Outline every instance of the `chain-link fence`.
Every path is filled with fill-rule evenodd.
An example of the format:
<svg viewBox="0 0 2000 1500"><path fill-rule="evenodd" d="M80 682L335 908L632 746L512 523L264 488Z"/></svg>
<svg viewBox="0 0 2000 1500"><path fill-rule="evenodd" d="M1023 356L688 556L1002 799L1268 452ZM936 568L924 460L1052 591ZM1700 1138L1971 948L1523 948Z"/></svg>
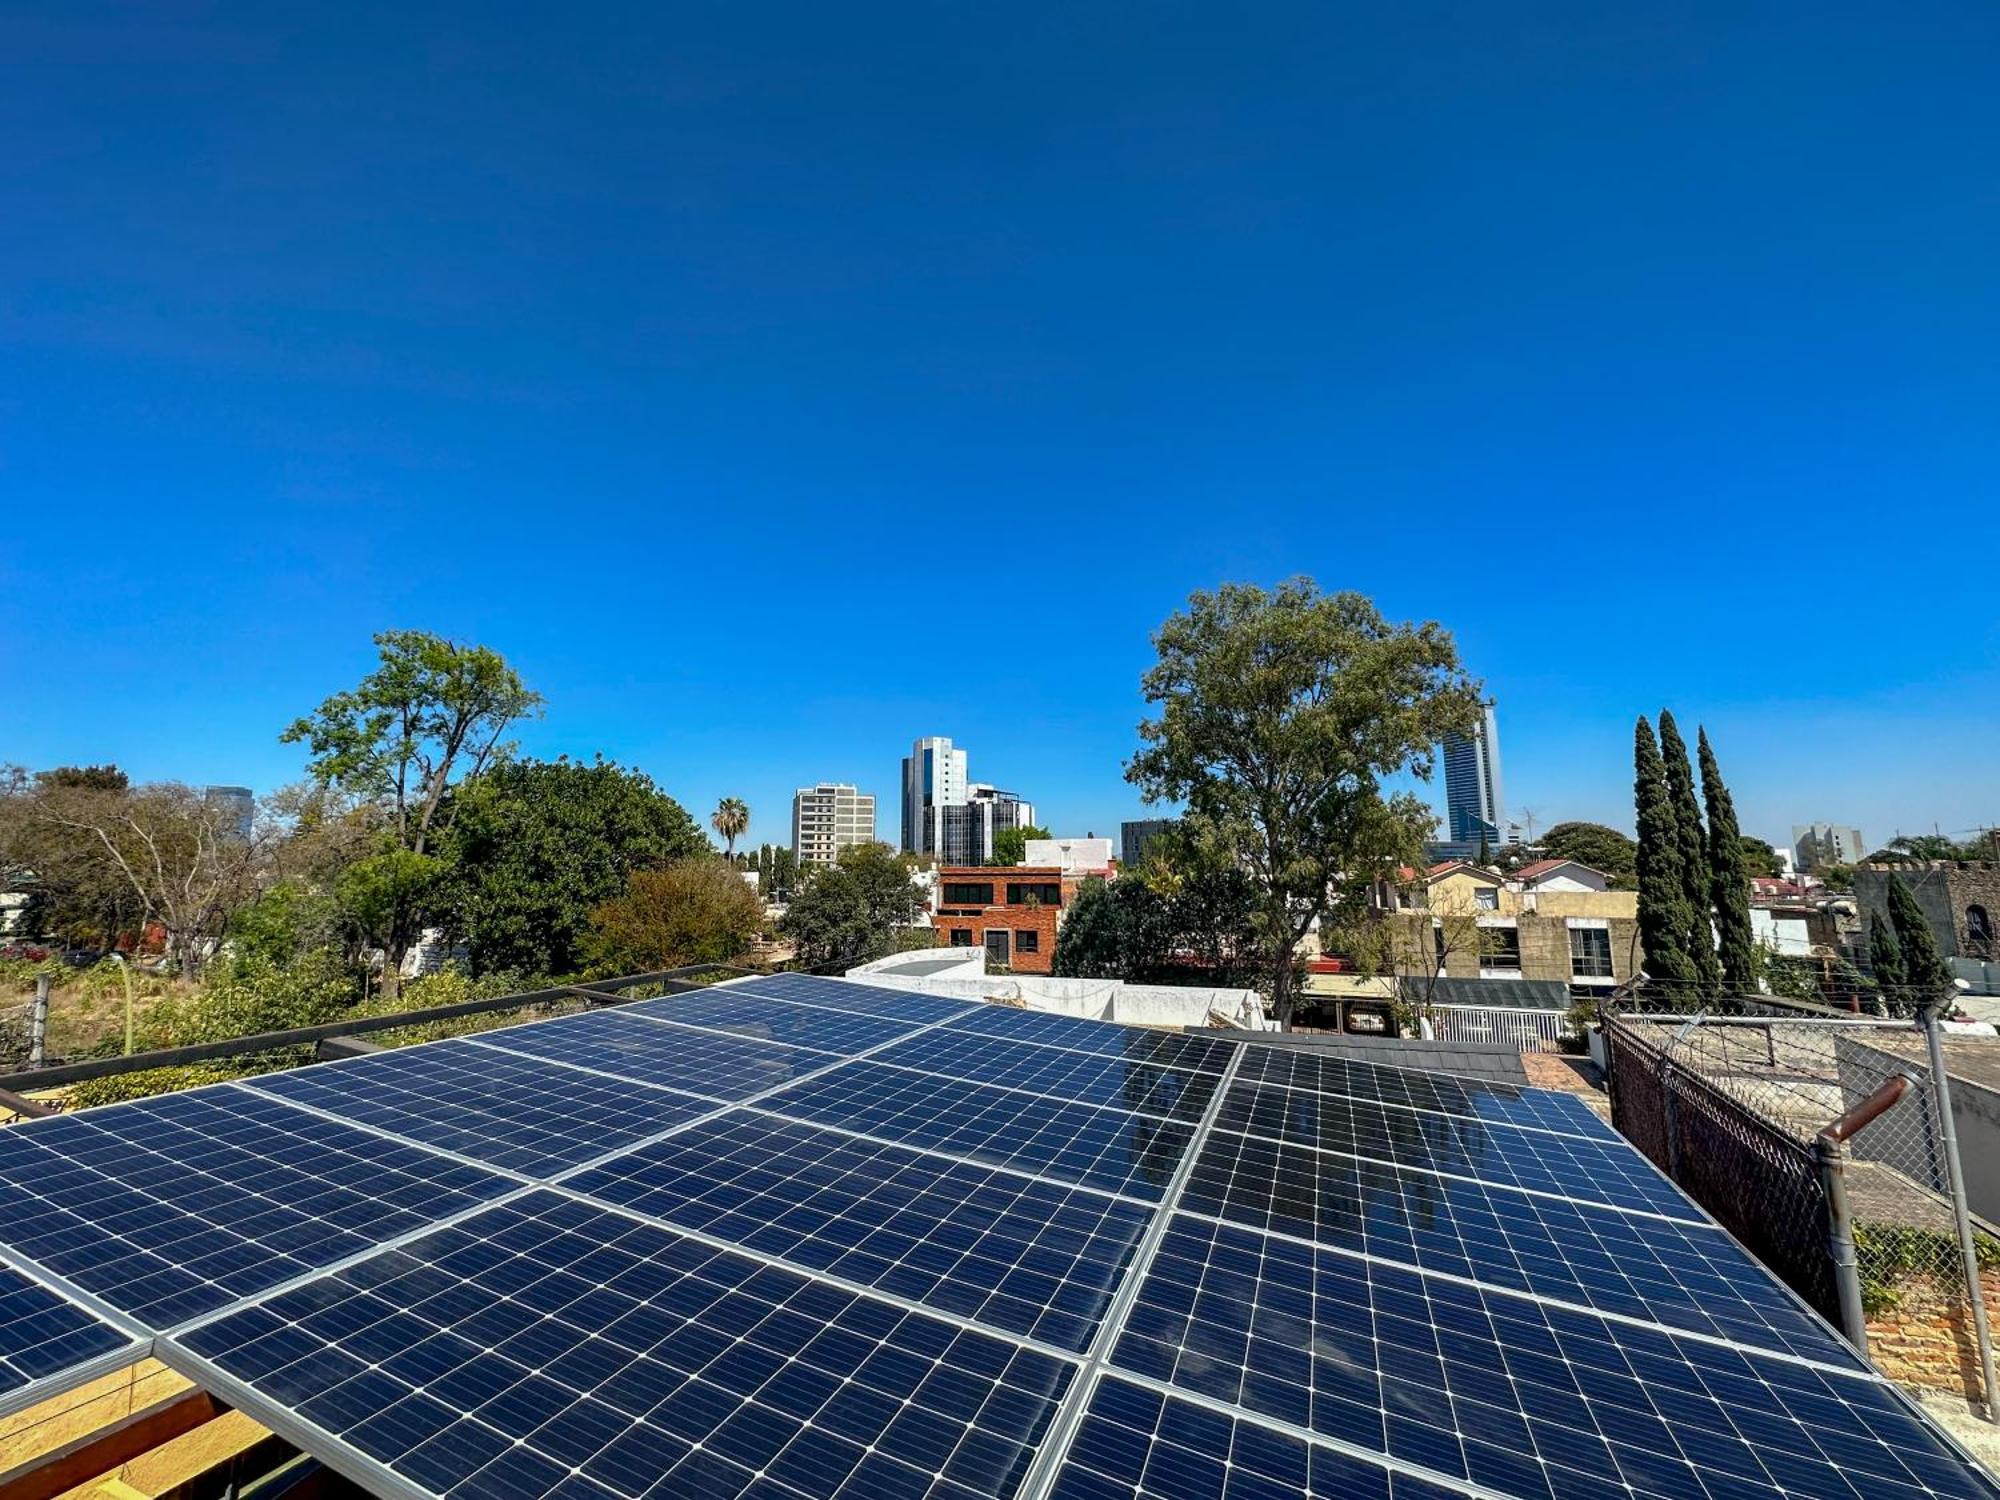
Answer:
<svg viewBox="0 0 2000 1500"><path fill-rule="evenodd" d="M2000 1173L2000 1040L1944 1042L1949 1110L1941 1114L1926 1030L1911 1020L1655 1015L1607 1016L1604 1028L1614 1120L1619 1129L1829 1320L1864 1339L1869 1352L1892 1378L1985 1399L1983 1332L1974 1313L1974 1286L2000 1320ZM1970 1269L1957 1208L1962 1200L1977 1272ZM1953 1172L1954 1142L1965 1171Z"/></svg>

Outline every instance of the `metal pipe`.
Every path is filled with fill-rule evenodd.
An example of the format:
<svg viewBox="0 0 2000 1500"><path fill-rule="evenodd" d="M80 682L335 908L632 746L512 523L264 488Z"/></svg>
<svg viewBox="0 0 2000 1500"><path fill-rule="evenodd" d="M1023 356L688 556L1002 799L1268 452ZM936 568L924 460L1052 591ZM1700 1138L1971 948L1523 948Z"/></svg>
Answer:
<svg viewBox="0 0 2000 1500"><path fill-rule="evenodd" d="M1909 1089L1908 1077L1896 1074L1818 1133L1814 1143L1815 1155L1828 1205L1828 1243L1843 1328L1850 1343L1865 1357L1868 1351L1866 1320L1850 1206L1846 1189L1845 1170L1849 1154L1846 1142L1901 1100Z"/></svg>
<svg viewBox="0 0 2000 1500"><path fill-rule="evenodd" d="M2000 1393L1996 1393L1995 1362L1950 1100L1948 1079L1943 1052L1940 1011L1943 1003L1935 1000L1925 1006L1922 1016L1930 1062L1936 1111L1947 1166L1951 1200L1980 1359L1983 1395L1988 1421L2000 1423Z"/></svg>

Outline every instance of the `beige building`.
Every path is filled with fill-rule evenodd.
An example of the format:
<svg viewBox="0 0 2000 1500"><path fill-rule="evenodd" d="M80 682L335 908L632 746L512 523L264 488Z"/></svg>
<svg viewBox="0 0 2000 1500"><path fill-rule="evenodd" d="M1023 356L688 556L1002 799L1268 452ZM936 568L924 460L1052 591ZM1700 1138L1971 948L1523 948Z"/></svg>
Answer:
<svg viewBox="0 0 2000 1500"><path fill-rule="evenodd" d="M822 865L835 863L842 849L875 841L876 805L874 794L861 793L851 784L821 783L813 787L798 789L794 797L792 849L801 865Z"/></svg>
<svg viewBox="0 0 2000 1500"><path fill-rule="evenodd" d="M1408 988L1431 974L1456 979L1561 981L1577 999L1612 990L1644 967L1637 933L1636 892L1613 890L1606 874L1571 861L1543 860L1505 876L1467 862L1445 862L1400 884L1380 882L1375 893L1375 918L1386 930L1378 959Z"/></svg>

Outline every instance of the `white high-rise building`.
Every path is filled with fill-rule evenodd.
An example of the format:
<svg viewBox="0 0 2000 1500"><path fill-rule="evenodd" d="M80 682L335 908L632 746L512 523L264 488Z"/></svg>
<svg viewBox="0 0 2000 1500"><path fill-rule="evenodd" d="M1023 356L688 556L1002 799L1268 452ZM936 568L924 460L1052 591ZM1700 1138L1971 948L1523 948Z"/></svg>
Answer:
<svg viewBox="0 0 2000 1500"><path fill-rule="evenodd" d="M902 812L901 847L906 853L936 855L944 847L944 809L965 806L969 790L966 751L955 748L949 737L935 736L918 739L902 764Z"/></svg>
<svg viewBox="0 0 2000 1500"><path fill-rule="evenodd" d="M831 865L845 848L875 841L876 800L873 794L860 792L853 784L822 782L813 787L797 789L793 802L792 849L800 864Z"/></svg>

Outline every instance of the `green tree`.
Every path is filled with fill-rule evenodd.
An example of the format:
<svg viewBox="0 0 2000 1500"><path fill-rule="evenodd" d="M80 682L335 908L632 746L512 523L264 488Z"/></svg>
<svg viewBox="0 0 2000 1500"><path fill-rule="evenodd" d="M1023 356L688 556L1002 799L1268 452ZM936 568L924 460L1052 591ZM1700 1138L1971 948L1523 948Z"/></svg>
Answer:
<svg viewBox="0 0 2000 1500"><path fill-rule="evenodd" d="M835 864L812 871L795 891L779 930L795 944L798 962L808 968L857 965L896 951L905 932L916 925L923 910L923 896L911 879L912 865L883 843L868 843L843 849Z"/></svg>
<svg viewBox="0 0 2000 1500"><path fill-rule="evenodd" d="M1262 978L1271 1012L1282 1027L1292 1020L1297 946L1311 926L1365 905L1370 881L1383 869L1415 860L1436 819L1415 796L1384 797L1383 779L1405 771L1427 780L1437 742L1447 733L1473 731L1482 707L1478 685L1463 673L1450 634L1435 622L1393 625L1360 593L1323 594L1309 579L1294 579L1271 591L1235 583L1195 595L1153 637L1159 660L1143 677L1144 696L1159 712L1139 726L1143 746L1127 765L1127 776L1151 802L1179 800L1204 824L1222 854L1247 872L1257 889Z"/></svg>
<svg viewBox="0 0 2000 1500"><path fill-rule="evenodd" d="M1886 1009L1892 1011L1900 1008L1908 987L1908 974L1893 922L1883 912L1874 912L1870 917L1868 934L1871 975Z"/></svg>
<svg viewBox="0 0 2000 1500"><path fill-rule="evenodd" d="M34 780L37 785L60 789L77 789L103 792L122 793L130 789L129 777L113 763L104 765L64 766L36 774Z"/></svg>
<svg viewBox="0 0 2000 1500"><path fill-rule="evenodd" d="M1891 874L1887 883L1887 907L1902 955L1905 980L1912 1003L1919 1006L1951 997L1954 989L1952 970L1939 951L1934 934L1915 897L1900 875Z"/></svg>
<svg viewBox="0 0 2000 1500"><path fill-rule="evenodd" d="M1720 991L1721 975L1710 906L1711 886L1701 811L1695 789L1694 774L1688 751L1670 712L1663 709L1659 717L1659 743L1674 820L1674 833L1678 847L1686 925L1683 947L1690 961L1695 997L1707 1001Z"/></svg>
<svg viewBox="0 0 2000 1500"><path fill-rule="evenodd" d="M497 652L485 647L462 645L422 631L387 631L374 636L379 665L354 688L329 697L314 713L296 720L280 738L285 743L306 742L310 748L309 774L322 786L335 787L382 808L384 854L414 856L382 860L369 883L372 894L387 901L381 944L384 956L380 987L385 998L398 992L402 960L424 926L424 901L438 883L432 848L451 820L447 795L457 782L507 758L513 747L503 738L511 726L539 709L541 701Z"/></svg>
<svg viewBox="0 0 2000 1500"><path fill-rule="evenodd" d="M587 764L562 758L552 762L508 762L471 777L454 791L450 833L438 848L443 873L438 905L466 942L475 975L501 971L553 976L575 972L586 963L591 910L626 893L631 874L710 852L709 843L688 813L644 774L602 759Z"/></svg>
<svg viewBox="0 0 2000 1500"><path fill-rule="evenodd" d="M722 798L711 815L710 822L719 837L725 841L725 856L733 860L735 842L748 828L750 816L748 806L740 799L732 796Z"/></svg>
<svg viewBox="0 0 2000 1500"><path fill-rule="evenodd" d="M1731 799L1704 728L1698 726L1698 756L1707 817L1710 890L1719 941L1719 958L1722 981L1728 992L1741 998L1757 994L1755 949L1749 904L1750 878L1743 866L1744 843Z"/></svg>
<svg viewBox="0 0 2000 1500"><path fill-rule="evenodd" d="M1549 829L1540 842L1543 857L1576 861L1614 877L1614 883L1629 887L1637 876L1638 845L1618 830L1602 824L1586 822L1563 822Z"/></svg>
<svg viewBox="0 0 2000 1500"><path fill-rule="evenodd" d="M1650 723L1641 715L1635 726L1635 799L1638 834L1636 860L1638 923L1645 959L1645 974L1666 991L1670 1004L1684 1001L1693 990L1697 974L1686 947L1690 925L1679 838L1663 760Z"/></svg>
<svg viewBox="0 0 2000 1500"><path fill-rule="evenodd" d="M593 908L589 914L594 965L607 974L624 974L730 961L749 952L764 924L763 903L731 863L711 856L680 860L663 868L634 870L623 893Z"/></svg>
<svg viewBox="0 0 2000 1500"><path fill-rule="evenodd" d="M1023 826L999 830L994 836L990 866L1013 866L1026 863L1026 843L1031 839L1045 839L1051 836L1046 828Z"/></svg>
<svg viewBox="0 0 2000 1500"><path fill-rule="evenodd" d="M1109 881L1094 879L1083 881L1059 929L1052 961L1052 973L1065 977L1107 978L1150 983L1165 964L1172 945L1173 929L1169 901L1145 881L1124 877Z"/></svg>
<svg viewBox="0 0 2000 1500"><path fill-rule="evenodd" d="M1759 877L1776 879L1783 875L1783 867L1777 851L1768 842L1751 835L1739 835L1739 847L1742 872L1746 879Z"/></svg>

